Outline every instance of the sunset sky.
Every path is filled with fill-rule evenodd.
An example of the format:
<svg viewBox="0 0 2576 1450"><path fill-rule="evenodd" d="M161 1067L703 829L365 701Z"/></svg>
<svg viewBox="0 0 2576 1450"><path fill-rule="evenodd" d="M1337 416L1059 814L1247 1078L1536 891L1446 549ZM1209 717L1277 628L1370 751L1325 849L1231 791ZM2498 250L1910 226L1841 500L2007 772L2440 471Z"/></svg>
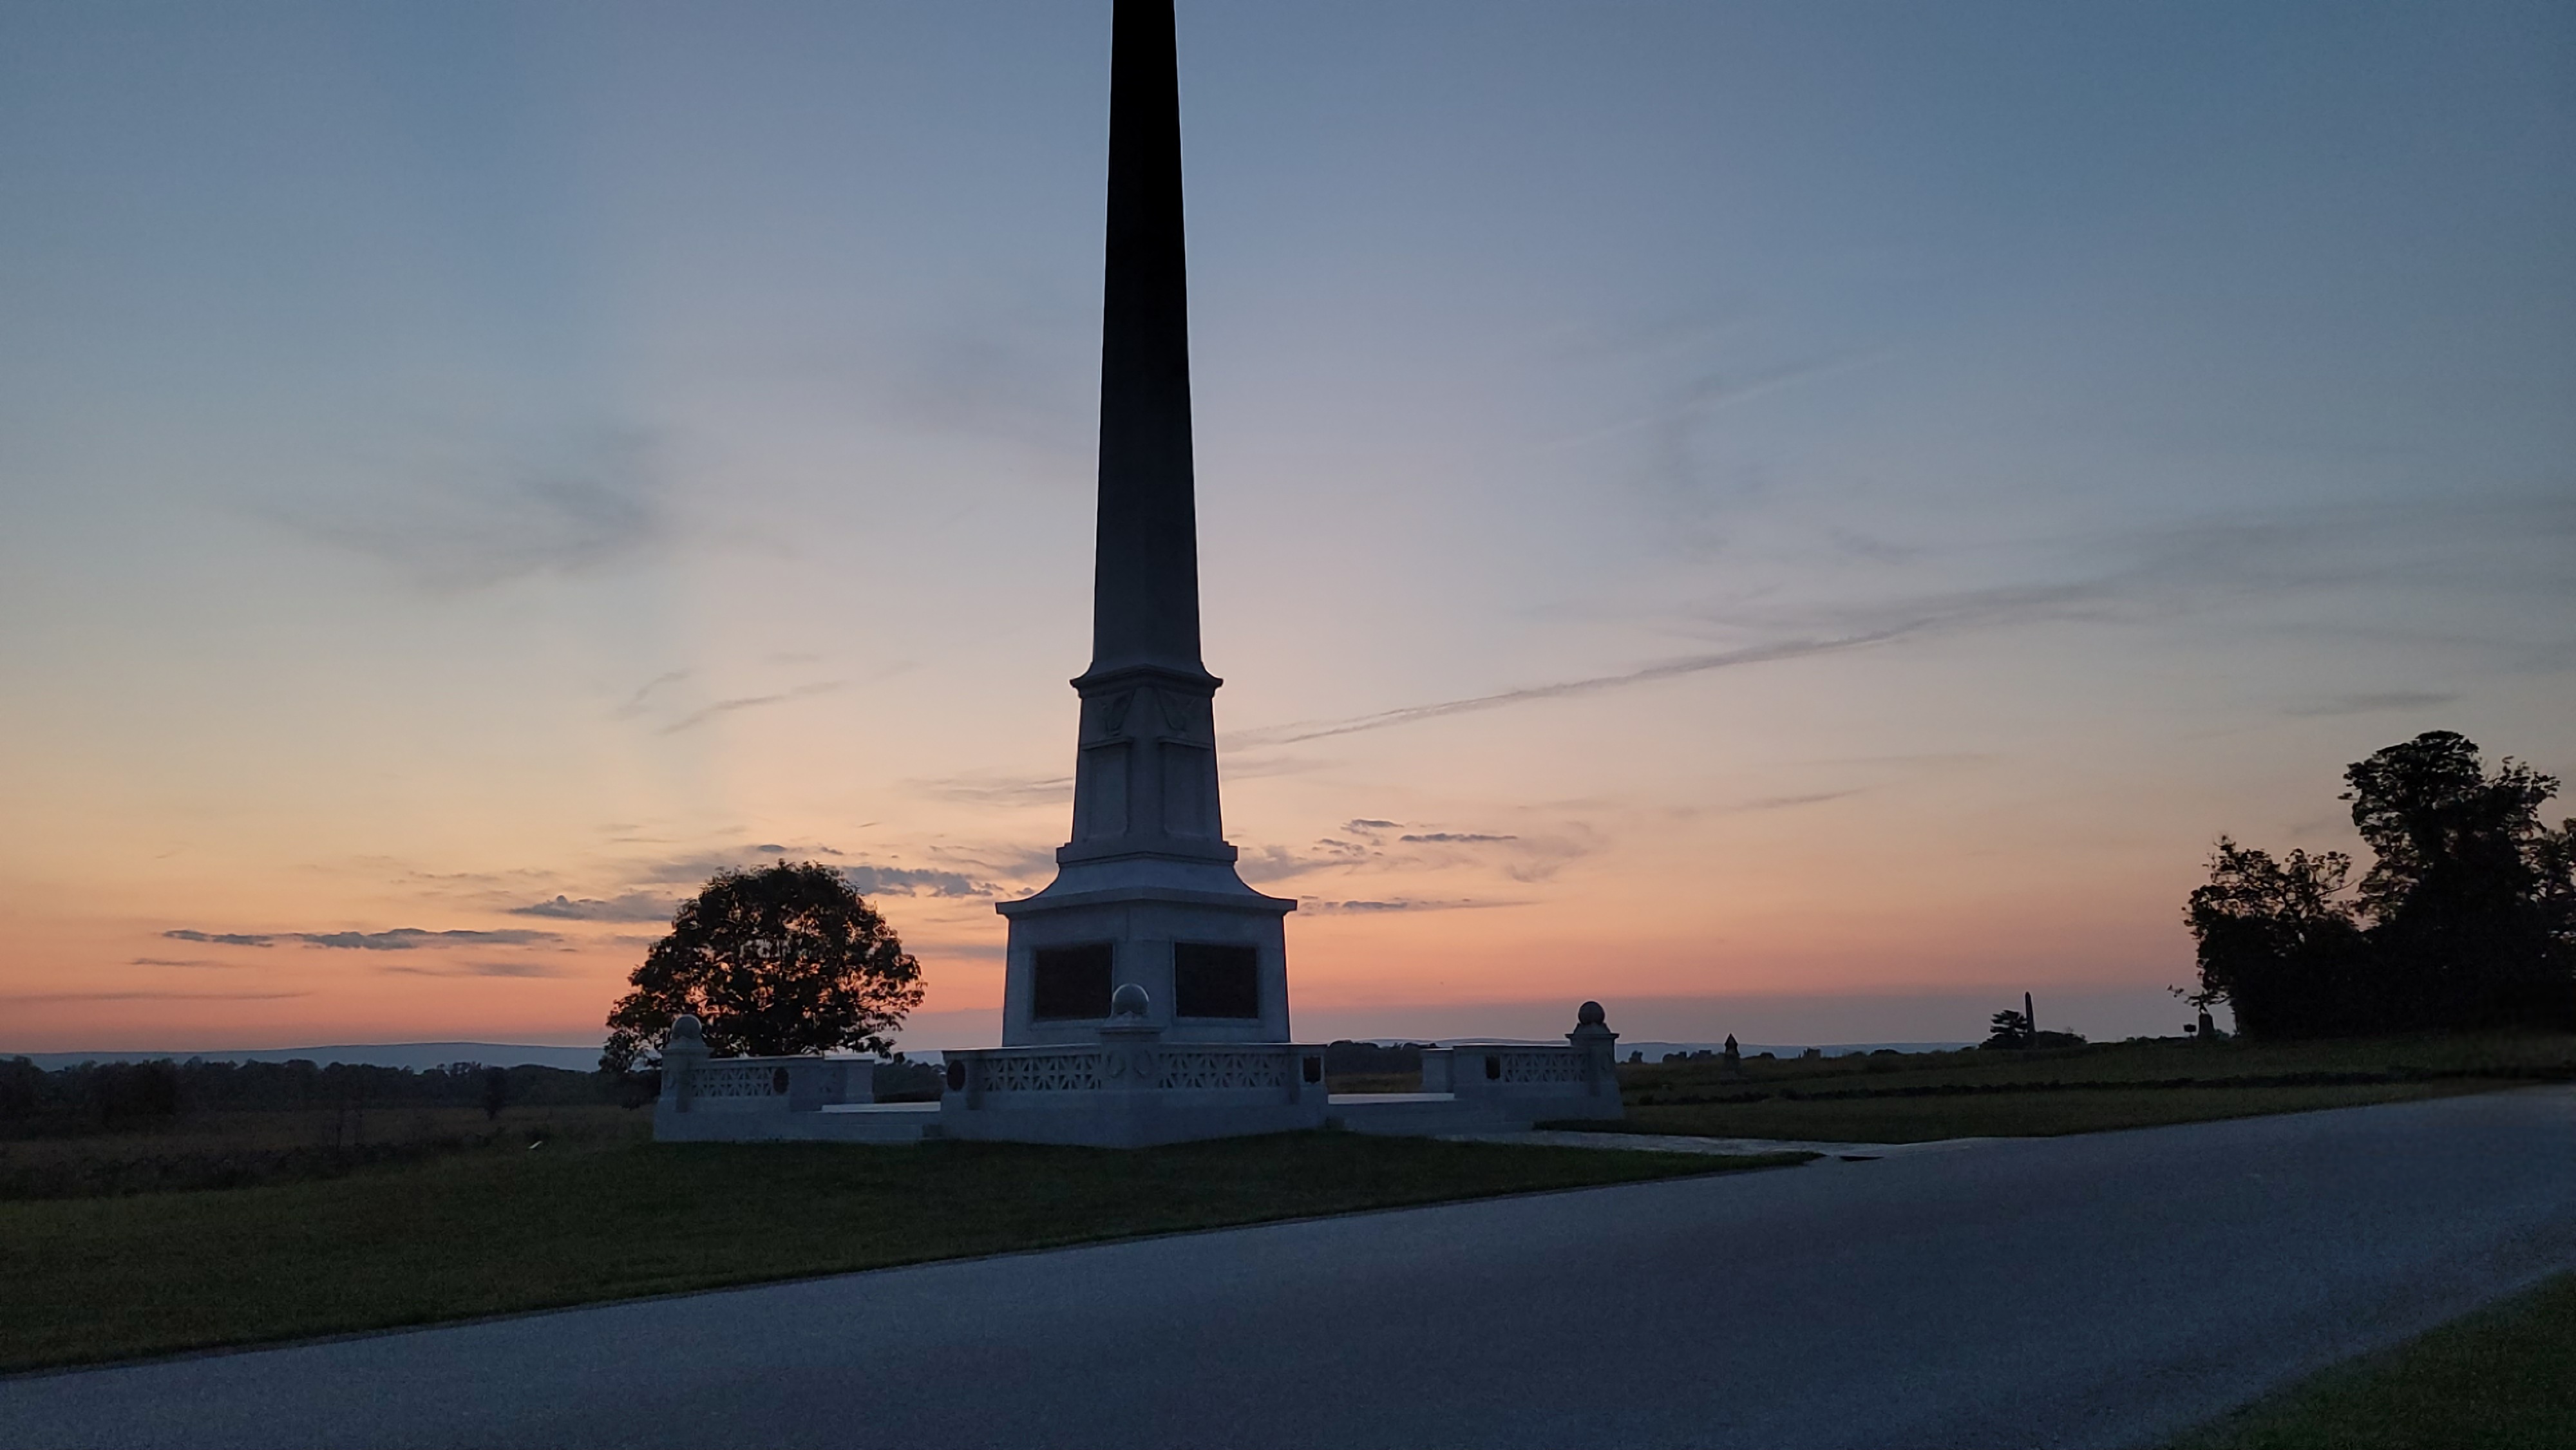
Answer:
<svg viewBox="0 0 2576 1450"><path fill-rule="evenodd" d="M1253 885L1304 903L1287 924L1298 1036L1561 1033L1588 996L1632 1039L1961 1040L2029 989L2047 1025L2107 1036L2176 1030L2192 955L2179 910L2214 839L2350 850L2342 765L2427 728L2576 773L2576 9L2561 5L1180 2L1206 653L1218 693L1227 829ZM1043 886L1068 825L1075 696L1087 652L1109 23L1107 3L128 5L64 1L0 11L0 1052L419 1040L586 1042L675 901L723 865L815 858L848 868L929 969L914 1049L995 1041L1005 899Z"/></svg>

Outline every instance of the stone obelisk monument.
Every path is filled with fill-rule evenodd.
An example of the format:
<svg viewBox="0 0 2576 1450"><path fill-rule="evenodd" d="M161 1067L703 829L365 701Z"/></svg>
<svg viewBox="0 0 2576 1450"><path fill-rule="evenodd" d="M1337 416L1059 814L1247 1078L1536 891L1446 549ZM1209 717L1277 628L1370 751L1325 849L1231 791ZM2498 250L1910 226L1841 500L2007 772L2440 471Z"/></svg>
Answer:
<svg viewBox="0 0 2576 1450"><path fill-rule="evenodd" d="M1003 1045L1092 1041L1112 1014L1112 995L1130 984L1143 989L1143 1017L1176 1041L1288 1041L1283 919L1295 902L1259 895L1241 881L1221 830L1211 697L1221 683L1201 663L1176 44L1172 0L1117 0L1114 8L1093 648L1089 668L1072 682L1081 700L1071 840L1057 851L1058 878L1037 895L997 906L1009 923Z"/></svg>

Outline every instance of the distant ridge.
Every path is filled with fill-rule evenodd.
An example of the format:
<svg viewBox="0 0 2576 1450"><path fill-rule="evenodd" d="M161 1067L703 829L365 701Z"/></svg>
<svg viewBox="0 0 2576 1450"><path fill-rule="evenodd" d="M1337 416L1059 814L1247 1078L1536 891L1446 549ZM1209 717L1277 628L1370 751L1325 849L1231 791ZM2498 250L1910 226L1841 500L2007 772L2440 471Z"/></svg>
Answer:
<svg viewBox="0 0 2576 1450"><path fill-rule="evenodd" d="M596 1070L600 1048L477 1042L423 1042L419 1043L357 1044L261 1049L215 1049L184 1051L142 1050L11 1054L0 1050L0 1059L22 1055L46 1071L92 1062L133 1062L165 1059L246 1062L283 1062L302 1059L326 1066L336 1063L422 1069L463 1062L500 1067L532 1065L580 1071Z"/></svg>

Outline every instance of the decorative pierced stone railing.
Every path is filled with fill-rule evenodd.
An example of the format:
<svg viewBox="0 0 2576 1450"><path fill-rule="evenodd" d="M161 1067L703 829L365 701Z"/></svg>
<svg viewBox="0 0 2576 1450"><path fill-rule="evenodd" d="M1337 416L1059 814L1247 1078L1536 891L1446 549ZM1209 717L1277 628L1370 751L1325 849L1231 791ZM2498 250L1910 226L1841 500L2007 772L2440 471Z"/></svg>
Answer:
<svg viewBox="0 0 2576 1450"><path fill-rule="evenodd" d="M1587 1080L1582 1054L1571 1048L1511 1049L1491 1054L1496 1060L1495 1079L1507 1084L1580 1084Z"/></svg>
<svg viewBox="0 0 2576 1450"><path fill-rule="evenodd" d="M662 1057L662 1091L657 1113L725 1112L811 1112L834 1106L874 1102L874 1061L814 1056L710 1058L701 1041L675 1037Z"/></svg>
<svg viewBox="0 0 2576 1450"><path fill-rule="evenodd" d="M1296 1044L1202 1044L1161 1042L1157 1032L1122 1032L1110 1029L1099 1047L1036 1046L950 1051L946 1056L948 1094L970 1106L1023 1104L1034 1106L1080 1094L1130 1094L1142 1091L1185 1095L1202 1093L1265 1094L1288 1100L1322 1084L1322 1048Z"/></svg>
<svg viewBox="0 0 2576 1450"><path fill-rule="evenodd" d="M1187 1090L1292 1089L1298 1080L1298 1049L1263 1046L1245 1047L1165 1047L1156 1052L1157 1088Z"/></svg>
<svg viewBox="0 0 2576 1450"><path fill-rule="evenodd" d="M1092 1091L1103 1087L1104 1053L1097 1049L1049 1048L1034 1050L995 1050L977 1054L982 1061L981 1091L988 1093L1042 1093ZM958 1053L948 1054L954 1084Z"/></svg>
<svg viewBox="0 0 2576 1450"><path fill-rule="evenodd" d="M709 1061L695 1066L689 1073L686 1089L689 1096L696 1099L784 1097L793 1084L793 1071L785 1065L773 1065L762 1060Z"/></svg>
<svg viewBox="0 0 2576 1450"><path fill-rule="evenodd" d="M1616 1038L1599 1019L1600 1008L1587 1002L1581 1019L1564 1046L1511 1043L1463 1043L1422 1052L1422 1088L1427 1093L1449 1093L1464 1101L1508 1102L1547 1099L1559 1104L1545 1111L1560 1117L1619 1116L1620 1102L1614 1051Z"/></svg>

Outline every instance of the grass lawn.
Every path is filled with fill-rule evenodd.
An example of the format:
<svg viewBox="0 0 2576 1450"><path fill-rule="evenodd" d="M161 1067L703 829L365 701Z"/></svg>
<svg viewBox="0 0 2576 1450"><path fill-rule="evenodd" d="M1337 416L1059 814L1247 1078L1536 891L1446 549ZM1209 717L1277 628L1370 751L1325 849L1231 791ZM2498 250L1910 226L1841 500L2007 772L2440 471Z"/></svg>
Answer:
<svg viewBox="0 0 2576 1450"><path fill-rule="evenodd" d="M2382 1447L2450 1446L2518 1450L2576 1445L2576 1275L2565 1275L2505 1303L2465 1318L2393 1350L2337 1367L2203 1427L2175 1444L2176 1450L2374 1450Z"/></svg>
<svg viewBox="0 0 2576 1450"><path fill-rule="evenodd" d="M219 1110L191 1112L126 1128L0 1140L0 1199L73 1198L208 1188L234 1188L320 1178L505 1144L521 1148L542 1137L552 1152L650 1141L650 1114L604 1105L511 1106L492 1119L479 1109L444 1107L376 1108L356 1115L325 1109Z"/></svg>
<svg viewBox="0 0 2576 1450"><path fill-rule="evenodd" d="M1120 1237L1431 1202L1785 1165L1802 1155L1733 1158L1306 1134L1125 1151L943 1142L900 1148L805 1144L501 1144L322 1179L243 1188L0 1202L0 1371L331 1333Z"/></svg>
<svg viewBox="0 0 2576 1450"><path fill-rule="evenodd" d="M1776 1100L1728 1107L1631 1108L1618 1132L1862 1143L1907 1143L1980 1136L2050 1136L2389 1102L2491 1090L2503 1083L2451 1081L2442 1083L2230 1089L2156 1088L2021 1093L2007 1096L1909 1097L1817 1102Z"/></svg>
<svg viewBox="0 0 2576 1450"><path fill-rule="evenodd" d="M1845 1142L1914 1142L1956 1137L2053 1135L2429 1098L2549 1081L2576 1081L2576 1035L2505 1034L2473 1037L2370 1039L2306 1043L2137 1042L2029 1052L1969 1051L1813 1059L1747 1060L1740 1076L1727 1076L1714 1060L1621 1068L1628 1116L1611 1131Z"/></svg>

